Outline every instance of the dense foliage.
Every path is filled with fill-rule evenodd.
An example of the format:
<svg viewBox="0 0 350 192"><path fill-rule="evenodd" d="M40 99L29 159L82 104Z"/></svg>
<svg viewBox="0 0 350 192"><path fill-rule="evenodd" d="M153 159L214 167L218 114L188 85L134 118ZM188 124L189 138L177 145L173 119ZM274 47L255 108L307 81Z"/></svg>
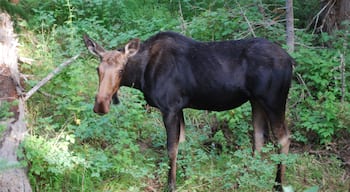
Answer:
<svg viewBox="0 0 350 192"><path fill-rule="evenodd" d="M34 74L26 82L28 88L34 85L61 62L82 51L83 56L43 87L41 91L33 96L28 103L30 134L22 145L23 151L21 156L28 165L31 182L35 191L154 191L161 190L165 183L168 166L168 160L165 149L165 133L159 112L155 109L145 110L145 103L141 93L133 89L123 88L120 92L121 104L112 108L111 112L105 116L98 116L91 111L97 86L97 77L95 70L98 61L87 53L82 41L82 34L88 34L109 49L121 46L132 38L138 37L144 40L157 32L167 30L177 31L202 41L245 38L256 36L265 37L282 45L285 45L284 1L278 0L259 1L253 0L241 1L233 0L175 1L157 0L141 1L137 0L119 1L93 0L62 0L46 1L22 0L19 6L29 15L27 20L17 20L20 29L21 55L35 59L34 65L21 65L22 71L27 74ZM327 166L320 165L321 159L309 154L274 155L275 146L268 145L261 156L251 157L251 122L250 105L246 104L239 108L227 112L213 113L202 111L186 110L186 142L180 145L178 180L178 190L203 191L269 191L274 181L275 164L281 160L288 164L287 177L288 184L298 191L314 186L310 191L320 188L324 190L345 190L350 181L342 180L343 171L340 160L332 157ZM350 96L346 83L349 79L350 64L349 44L350 38L349 23L344 23L346 29L337 31L332 34L315 34L307 28L317 10L317 0L305 1L297 0L295 4L296 36L296 51L292 54L296 61L295 76L288 100L288 120L294 142L309 143L324 146L336 141L339 136L349 134Z"/></svg>

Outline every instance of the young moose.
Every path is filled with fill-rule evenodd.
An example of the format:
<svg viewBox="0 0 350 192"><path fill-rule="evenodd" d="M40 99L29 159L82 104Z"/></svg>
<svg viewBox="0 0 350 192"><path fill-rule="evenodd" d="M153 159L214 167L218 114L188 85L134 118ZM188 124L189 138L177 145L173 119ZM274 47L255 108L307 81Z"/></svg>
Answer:
<svg viewBox="0 0 350 192"><path fill-rule="evenodd" d="M105 114L109 112L112 97L117 100L117 92L120 86L132 87L142 91L147 102L161 111L167 135L167 148L170 161L170 168L168 178L168 191L175 191L176 175L176 162L179 142L184 140L184 126L183 108L190 108L215 111L221 111L235 108L248 101L251 103L254 132L254 150L260 152L266 136L270 129L280 145L280 153L288 154L290 142L289 133L285 123L285 117L286 101L291 82L293 59L279 46L265 39L259 38L232 41L210 42L199 42L174 32L160 32L142 43L137 39L132 40L121 50L107 51L95 42L85 35L84 42L89 51L100 58L100 63L98 67L99 87L93 111L99 114ZM285 169L285 165L280 163L277 168L276 183L275 189L281 191Z"/></svg>

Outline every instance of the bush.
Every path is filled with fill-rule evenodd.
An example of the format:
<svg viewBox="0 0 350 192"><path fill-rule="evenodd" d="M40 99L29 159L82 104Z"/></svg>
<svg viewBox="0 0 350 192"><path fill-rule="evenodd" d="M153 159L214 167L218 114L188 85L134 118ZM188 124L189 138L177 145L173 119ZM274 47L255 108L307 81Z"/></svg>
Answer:
<svg viewBox="0 0 350 192"><path fill-rule="evenodd" d="M27 104L30 114L28 122L31 134L23 144L24 156L29 166L32 184L36 191L139 191L163 189L166 182L168 161L165 144L166 140L160 113L153 109L148 114L144 108L146 104L140 92L132 89L120 89L121 104L111 108L110 115L98 116L92 112L94 97L98 82L95 70L99 60L86 55L87 51L82 42L82 34L87 33L108 49L112 49L136 37L145 39L159 31L168 30L180 31L201 41L233 39L256 36L265 37L280 44L284 42L283 2L279 1L239 1L164 1L154 0L141 2L136 0L126 1L107 1L101 0L81 1L59 0L42 2L31 0L21 1L22 8L32 15L23 28L29 32L22 35L21 42L26 50L22 51L25 56L35 59L35 65L22 65L22 72L35 75L27 83L30 88L63 61L82 51L82 57L69 66L34 95ZM228 112L212 113L189 110L185 110L186 132L186 142L180 145L178 161L178 190L214 191L212 190L269 191L273 185L276 162L285 161L290 157L269 155L275 151L268 145L266 155L251 157L251 106L247 104ZM349 33L346 29L331 35L316 35L304 30L298 30L296 51L292 54L298 63L295 70L303 79L305 84L295 80L291 89L288 104L288 120L295 140L307 143L313 142L325 144L334 141L334 137L345 131L349 132L349 95L348 88L342 93L342 73L339 67L342 59L349 64ZM311 168L316 158L303 160L291 156L290 169L299 169L306 160ZM299 190L304 188L295 183L305 181L301 176L296 179L291 175L287 180ZM227 126L227 130L212 131L215 126ZM316 185L324 179L317 174L317 179L311 183ZM345 79L349 76L349 65L345 65ZM341 178L336 174L332 174L336 179Z"/></svg>
<svg viewBox="0 0 350 192"><path fill-rule="evenodd" d="M349 122L343 117L344 112L348 111L349 107L348 106L349 96L348 91L342 92L342 89L344 85L343 78L348 77L347 72L343 77L341 70L341 56L348 61L348 56L343 48L338 49L326 47L309 47L313 41L315 41L317 36L313 35L305 35L301 34L301 38L303 38L305 45L297 48L293 56L297 62L295 72L301 75L305 84L294 84L296 92L291 92L291 103L298 106L293 113L295 121L296 131L297 133L302 132L302 135L307 135L309 131L316 133L317 137L316 141L325 144L329 143L333 140L334 136L341 134L342 130L346 130L346 126L343 126ZM333 39L334 37L323 34L323 42L329 42L332 38L332 43L334 47L344 43L343 38L337 39ZM306 142L305 137L304 139L300 138L302 140ZM348 71L349 66L344 71Z"/></svg>

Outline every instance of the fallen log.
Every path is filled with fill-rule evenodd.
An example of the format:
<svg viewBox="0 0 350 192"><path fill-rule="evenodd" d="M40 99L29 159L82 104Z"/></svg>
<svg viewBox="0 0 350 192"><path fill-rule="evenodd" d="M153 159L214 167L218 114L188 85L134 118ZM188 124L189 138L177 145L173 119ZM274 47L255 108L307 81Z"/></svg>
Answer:
<svg viewBox="0 0 350 192"><path fill-rule="evenodd" d="M25 114L23 99L19 97L20 93L17 92L21 90L19 73L18 69L17 42L16 36L13 31L13 27L10 16L5 12L0 14L0 108L6 103L12 103L10 108L4 109L0 111L0 114L9 114L10 110L13 114L12 115L0 116L0 124L2 128L0 134L0 192L31 192L32 190L28 180L26 168L20 165L17 153L18 146L23 139L26 132L26 126L24 118Z"/></svg>

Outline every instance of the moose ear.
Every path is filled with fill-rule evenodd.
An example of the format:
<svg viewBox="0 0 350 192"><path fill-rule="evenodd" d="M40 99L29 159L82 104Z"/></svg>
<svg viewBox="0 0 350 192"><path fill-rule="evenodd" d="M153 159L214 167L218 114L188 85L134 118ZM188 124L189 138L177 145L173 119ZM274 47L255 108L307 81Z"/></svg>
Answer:
<svg viewBox="0 0 350 192"><path fill-rule="evenodd" d="M134 39L130 41L125 47L125 54L127 57L131 57L135 55L138 51L140 47L140 39Z"/></svg>
<svg viewBox="0 0 350 192"><path fill-rule="evenodd" d="M94 41L91 39L85 34L83 37L85 45L90 52L94 55L100 57L101 57L101 55L105 52L104 48L103 48Z"/></svg>

